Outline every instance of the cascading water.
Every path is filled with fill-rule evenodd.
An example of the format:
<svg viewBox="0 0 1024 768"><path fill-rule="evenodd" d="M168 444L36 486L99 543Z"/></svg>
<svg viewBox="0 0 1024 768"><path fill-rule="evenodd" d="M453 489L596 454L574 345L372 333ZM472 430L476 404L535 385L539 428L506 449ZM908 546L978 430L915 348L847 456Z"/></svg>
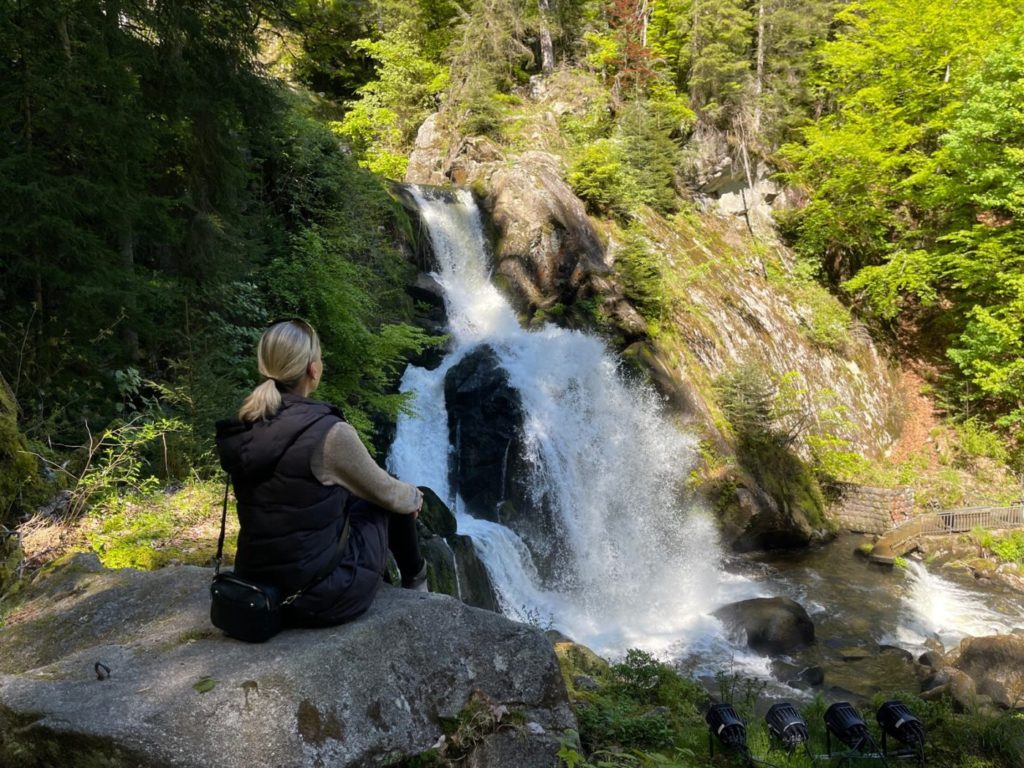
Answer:
<svg viewBox="0 0 1024 768"><path fill-rule="evenodd" d="M906 569L907 591L904 598L896 637L901 646L923 646L925 638L937 638L948 651L966 636L982 636L1006 633L1016 628L1024 628L1024 608L1014 599L994 601L990 595L986 601L981 595L928 572L924 564L909 560ZM985 602L997 602L997 607L989 606Z"/></svg>
<svg viewBox="0 0 1024 768"><path fill-rule="evenodd" d="M521 328L511 307L489 281L486 243L477 207L467 191L441 197L413 188L441 270L436 277L444 290L453 345L444 362L433 371L410 367L403 378L403 390L413 393L414 416L400 419L388 466L404 480L432 486L455 510L460 532L471 536L495 586L503 611L513 617L547 622L600 652L617 653L633 646L664 653L707 631L707 613L721 603L718 542L709 516L680 505L680 482L686 478L694 452L692 440L667 423L655 394L626 384L618 374L616 361L595 337L549 325L533 332ZM524 540L504 525L471 517L448 485L448 425L444 391L445 374L481 343L491 347L521 400L529 496L552 511L562 543L556 570L541 575Z"/></svg>

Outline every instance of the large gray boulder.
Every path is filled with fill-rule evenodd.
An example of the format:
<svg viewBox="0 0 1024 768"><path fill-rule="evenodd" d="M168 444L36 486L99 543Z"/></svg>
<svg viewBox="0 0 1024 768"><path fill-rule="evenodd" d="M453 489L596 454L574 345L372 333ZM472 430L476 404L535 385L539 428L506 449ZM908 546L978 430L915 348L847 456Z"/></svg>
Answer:
<svg viewBox="0 0 1024 768"><path fill-rule="evenodd" d="M787 597L749 599L726 605L714 613L726 626L735 632L744 631L748 647L763 655L780 655L811 645L815 638L815 628L805 609L798 603Z"/></svg>
<svg viewBox="0 0 1024 768"><path fill-rule="evenodd" d="M539 152L525 152L512 165L500 164L490 176L487 196L484 201L501 236L495 256L497 274L505 279L513 289L521 308L529 312L558 303L570 305L592 294L591 277L610 273L603 247L582 203L565 181L557 157Z"/></svg>
<svg viewBox="0 0 1024 768"><path fill-rule="evenodd" d="M324 630L287 630L262 645L248 645L225 638L207 622L210 570L183 565L152 572L103 570L91 556L81 556L33 585L29 597L9 616L0 632L0 766L149 766L245 768L256 766L378 766L426 751L436 744L457 743L467 764L491 766L555 766L559 733L575 725L552 647L540 631L446 597L384 588L368 613L350 624Z"/></svg>
<svg viewBox="0 0 1024 768"><path fill-rule="evenodd" d="M984 637L966 638L961 642L959 655L954 666L974 680L979 693L990 696L995 704L1004 708L1024 709L1024 635L997 635Z"/></svg>

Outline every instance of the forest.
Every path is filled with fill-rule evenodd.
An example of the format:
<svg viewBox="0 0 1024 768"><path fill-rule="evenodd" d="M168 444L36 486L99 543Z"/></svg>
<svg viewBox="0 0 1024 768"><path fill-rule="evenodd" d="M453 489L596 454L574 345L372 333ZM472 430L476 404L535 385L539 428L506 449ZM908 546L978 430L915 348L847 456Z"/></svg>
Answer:
<svg viewBox="0 0 1024 768"><path fill-rule="evenodd" d="M69 543L37 546L38 559L23 563L11 543L30 534L42 504L59 499L63 523L84 522L71 545L95 549L108 567L206 561L212 548L150 547L216 510L219 478L212 430L257 382L253 351L261 332L276 318L309 319L322 337L326 375L318 397L339 404L374 456L383 461L397 418L410 407L397 385L406 364L446 342L416 324L417 303L405 289L419 272L416 223L392 192L405 176L420 125L435 113L451 135L489 137L504 145L527 145L516 123L532 87L557 76L584 73L590 110L557 118L567 181L593 218L616 223L626 242L615 277L654 337L667 319L663 262L640 235L646 214L693 220L703 147L725 147L753 183L765 172L796 201L774 218L775 234L794 257L793 274L828 290L890 356L929 373L928 396L961 438L1017 475L1024 473L1024 219L1024 83L1024 0L416 0L0 0L0 546L0 593ZM589 734L622 724L619 698L696 695L646 656L640 665L657 685L621 691L590 710ZM961 738L994 755L1015 737L949 721L942 748L952 761ZM1024 539L999 540L1008 560L1024 565ZM615 348L621 340L583 306L578 311ZM595 744L564 745L566 765L588 765L576 750ZM981 766L1009 765L1022 748L1007 749ZM180 509L164 490L193 488ZM748 415L725 409L735 436Z"/></svg>
<svg viewBox="0 0 1024 768"><path fill-rule="evenodd" d="M411 225L387 194L386 179L401 179L418 125L436 109L465 134L493 134L530 76L573 67L597 73L606 86L602 109L565 131L573 141L571 183L596 214L626 217L641 205L672 211L687 199L687 150L698 136L714 133L744 156L769 163L807 202L777 222L805 266L903 354L928 358L942 371L937 395L949 412L995 430L1018 464L1024 411L1024 283L1019 222L1024 184L1024 56L1019 4L986 0L970 4L900 0L821 3L804 0L475 0L469 3L324 0L183 2L7 1L2 15L0 201L3 210L0 309L0 373L5 385L4 518L30 506L34 463L9 447L24 439L51 465L64 466L105 432L135 435L144 423L164 435L161 460L142 452L146 468L168 478L209 471L211 421L229 411L253 380L249 350L268 319L297 314L311 319L324 335L330 385L324 396L341 403L370 444L403 406L393 384L406 358L431 341L409 324L413 305L399 287L411 269L397 245Z"/></svg>

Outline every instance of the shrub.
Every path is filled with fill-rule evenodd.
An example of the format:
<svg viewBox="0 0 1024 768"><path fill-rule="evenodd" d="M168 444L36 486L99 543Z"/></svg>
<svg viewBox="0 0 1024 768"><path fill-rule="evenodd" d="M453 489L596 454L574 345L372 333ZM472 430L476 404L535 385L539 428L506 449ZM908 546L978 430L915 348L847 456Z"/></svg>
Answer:
<svg viewBox="0 0 1024 768"><path fill-rule="evenodd" d="M626 233L622 244L616 253L615 268L621 279L625 295L632 301L639 311L649 322L657 324L662 319L667 302L665 288L664 261L640 229L631 227Z"/></svg>
<svg viewBox="0 0 1024 768"><path fill-rule="evenodd" d="M568 180L574 190L593 212L601 214L624 213L635 195L634 182L629 172L623 150L619 143L611 139L599 139L583 149L570 168Z"/></svg>

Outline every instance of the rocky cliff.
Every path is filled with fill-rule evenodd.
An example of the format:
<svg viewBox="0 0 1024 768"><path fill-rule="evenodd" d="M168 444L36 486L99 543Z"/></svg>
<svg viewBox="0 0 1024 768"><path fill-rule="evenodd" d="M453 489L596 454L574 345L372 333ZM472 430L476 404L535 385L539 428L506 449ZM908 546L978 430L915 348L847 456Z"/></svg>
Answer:
<svg viewBox="0 0 1024 768"><path fill-rule="evenodd" d="M592 320L672 401L681 420L702 435L712 452L730 459L736 440L724 415L715 383L744 367L765 373L788 399L786 429L795 433L791 448L802 459L812 458L814 440L870 460L882 460L901 433L905 398L896 369L840 303L806 274L770 228L770 206L784 204L788 196L768 187L763 166L758 168L755 195L733 189L744 182L741 173L707 172L692 205L669 218L647 209L626 222L592 217L567 182L565 144L558 131L566 114L582 121L592 108L583 89L560 85L557 76L524 96L515 139L461 136L446 130L442 114L433 116L422 126L407 176L410 183L467 185L476 192L495 229L495 275L526 321L551 320L575 324ZM729 493L727 529L739 548L805 543L820 534L823 524L821 499L800 487L773 487L768 475L786 475L798 462L736 471L715 492ZM622 263L639 246L658 264L660 307L654 315L629 299ZM750 210L734 211L736 198L756 200L757 235L749 227ZM714 178L729 178L729 206L711 194Z"/></svg>

